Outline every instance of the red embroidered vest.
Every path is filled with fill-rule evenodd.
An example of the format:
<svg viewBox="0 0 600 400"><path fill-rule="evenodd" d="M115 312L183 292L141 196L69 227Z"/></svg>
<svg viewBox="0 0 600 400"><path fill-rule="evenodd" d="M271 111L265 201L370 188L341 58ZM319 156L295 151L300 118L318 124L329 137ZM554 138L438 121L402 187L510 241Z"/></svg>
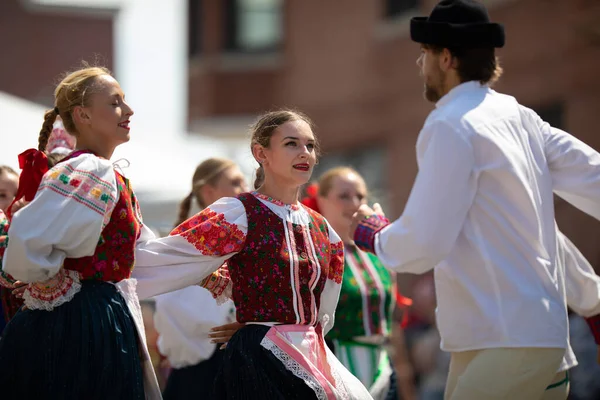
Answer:
<svg viewBox="0 0 600 400"><path fill-rule="evenodd" d="M322 216L307 209L312 219L308 231L301 226L290 223L285 226L283 221L265 205L253 195L246 193L237 197L245 207L248 223L248 232L243 249L227 262L233 287L233 299L236 306L237 322L276 322L284 324L316 324L320 305L320 297L329 274L331 256L328 227ZM314 243L315 253L311 249L310 240Z"/></svg>
<svg viewBox="0 0 600 400"><path fill-rule="evenodd" d="M129 184L128 180L119 173L115 171L119 197L112 212L110 220L104 228L93 256L78 258L66 258L63 265L66 269L78 271L81 275L81 279L92 279L110 282L117 282L130 277L134 266L134 254L136 242L140 234L141 222L137 200Z"/></svg>

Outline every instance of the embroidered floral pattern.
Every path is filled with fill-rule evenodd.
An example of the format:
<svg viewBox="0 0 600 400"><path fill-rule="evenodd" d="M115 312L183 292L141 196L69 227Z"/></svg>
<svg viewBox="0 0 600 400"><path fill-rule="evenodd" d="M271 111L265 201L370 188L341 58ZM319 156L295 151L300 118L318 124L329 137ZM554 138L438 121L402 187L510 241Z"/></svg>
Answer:
<svg viewBox="0 0 600 400"><path fill-rule="evenodd" d="M331 260L329 265L328 278L334 281L338 284L341 284L344 271L344 246L342 241L330 245L331 251Z"/></svg>
<svg viewBox="0 0 600 400"><path fill-rule="evenodd" d="M1 267L4 253L8 244L8 231L10 222L4 213L0 209L0 287L0 294L2 305L2 309L4 316L6 322L10 321L23 304L23 300L16 298L13 294L11 289L15 288L16 280L11 275L4 272Z"/></svg>
<svg viewBox="0 0 600 400"><path fill-rule="evenodd" d="M289 324L309 324L316 319L320 304L320 297L326 281L329 262L329 251L322 257L315 259L311 254L318 253L306 238L310 237L316 248L323 242L328 243L328 237L313 232L320 223L318 219L308 226L296 225L283 221L254 195L245 194L237 197L245 206L248 223L248 237L242 250L228 261L228 267L233 286L233 297L237 310L237 321L242 322L277 322ZM316 273L319 267L323 273Z"/></svg>
<svg viewBox="0 0 600 400"><path fill-rule="evenodd" d="M45 175L39 187L38 191L47 190L51 190L66 197L71 198L98 213L104 216L115 201L115 196L112 185L93 174L88 171L80 170L75 169L66 163L59 163Z"/></svg>
<svg viewBox="0 0 600 400"><path fill-rule="evenodd" d="M116 194L111 184L86 171L79 171L61 162L44 176L40 190L48 189L74 199L104 216L103 229L93 256L78 258L67 258L58 274L47 282L31 284L23 295L27 308L49 310L71 300L80 289L80 279L94 279L112 282L118 282L130 277L134 264L134 253L136 241L141 232L141 222L136 214L137 202L127 180L116 171L115 176L119 198L111 212L107 211L111 209ZM71 153L71 158L81 153Z"/></svg>
<svg viewBox="0 0 600 400"><path fill-rule="evenodd" d="M181 224L171 232L171 235L180 235L197 248L203 255L218 256L225 255L241 250L245 241L245 234L234 224L228 222L223 214L215 212L207 208Z"/></svg>
<svg viewBox="0 0 600 400"><path fill-rule="evenodd" d="M124 187L123 190L126 190L129 194L131 202L137 222L141 225L143 225L143 221L140 207L136 196L131 185L131 181L120 174L119 175L122 179ZM123 219L122 214L119 218Z"/></svg>
<svg viewBox="0 0 600 400"><path fill-rule="evenodd" d="M23 295L25 306L30 309L41 309L49 311L71 300L75 294L79 292L81 288L79 272L67 270L61 268L59 272L52 278L44 282L29 284Z"/></svg>
<svg viewBox="0 0 600 400"><path fill-rule="evenodd" d="M210 291L215 299L218 299L222 297L226 289L231 286L231 281L229 271L226 264L225 264L203 280L199 285L204 288ZM232 297L230 293L228 297Z"/></svg>
<svg viewBox="0 0 600 400"><path fill-rule="evenodd" d="M16 288L15 287L16 280L9 274L5 273L5 272L0 270L0 286L10 289Z"/></svg>
<svg viewBox="0 0 600 400"><path fill-rule="evenodd" d="M119 198L114 207L112 214L108 214L108 221L101 234L94 255L76 259L66 259L63 266L67 269L78 271L84 279L94 279L112 282L117 282L130 277L135 261L134 257L135 245L141 230L141 223L137 220L134 204L135 198L132 190L128 187L126 178L116 172L116 180L119 193Z"/></svg>
<svg viewBox="0 0 600 400"><path fill-rule="evenodd" d="M300 206L297 204L286 204L279 200L275 199L274 198L260 193L256 191L255 191L251 193L256 197L279 206L286 207L286 206L295 211L299 210Z"/></svg>
<svg viewBox="0 0 600 400"><path fill-rule="evenodd" d="M8 232L9 223L8 219L5 214L1 209L0 211L0 235L6 235Z"/></svg>
<svg viewBox="0 0 600 400"><path fill-rule="evenodd" d="M390 224L389 220L385 217L377 214L374 214L361 220L360 221L354 235L354 239L355 243L361 250L375 254L375 235L383 228Z"/></svg>
<svg viewBox="0 0 600 400"><path fill-rule="evenodd" d="M6 249L8 245L8 234L9 222L5 214L0 209L0 286L3 286L7 288L14 288L14 284L16 281L8 274L2 271L2 260Z"/></svg>

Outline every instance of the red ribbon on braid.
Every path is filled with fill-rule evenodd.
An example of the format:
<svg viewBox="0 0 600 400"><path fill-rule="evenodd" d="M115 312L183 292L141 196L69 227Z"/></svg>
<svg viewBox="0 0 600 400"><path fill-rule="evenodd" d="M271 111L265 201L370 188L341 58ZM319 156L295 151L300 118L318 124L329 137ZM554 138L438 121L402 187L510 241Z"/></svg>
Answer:
<svg viewBox="0 0 600 400"><path fill-rule="evenodd" d="M300 200L301 203L306 206L319 213L320 212L317 201L318 185L317 183L312 183L306 188L306 192L307 196Z"/></svg>
<svg viewBox="0 0 600 400"><path fill-rule="evenodd" d="M35 149L29 149L18 156L19 162L19 166L22 170L19 179L18 191L11 205L7 208L6 215L10 219L12 214L11 209L13 205L19 200L24 197L27 202L33 200L41 182L43 176L48 170L48 161L45 153Z"/></svg>

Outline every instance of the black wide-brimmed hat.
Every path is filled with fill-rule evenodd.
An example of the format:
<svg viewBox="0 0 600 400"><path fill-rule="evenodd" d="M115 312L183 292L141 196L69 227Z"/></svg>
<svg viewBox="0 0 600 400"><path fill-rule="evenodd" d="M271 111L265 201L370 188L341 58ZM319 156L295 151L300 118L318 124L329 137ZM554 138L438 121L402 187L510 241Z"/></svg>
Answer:
<svg viewBox="0 0 600 400"><path fill-rule="evenodd" d="M411 19L411 39L415 42L446 47L480 48L491 47L503 47L505 43L504 27L500 24L490 22L489 16L484 5L474 0L442 0L434 8L429 17L416 17Z"/></svg>

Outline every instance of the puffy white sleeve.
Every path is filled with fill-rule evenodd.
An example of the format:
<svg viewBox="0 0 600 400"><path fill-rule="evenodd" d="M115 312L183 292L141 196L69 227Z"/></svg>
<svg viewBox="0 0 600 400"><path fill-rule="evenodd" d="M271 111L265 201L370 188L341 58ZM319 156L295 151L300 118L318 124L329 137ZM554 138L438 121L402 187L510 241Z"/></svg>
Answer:
<svg viewBox="0 0 600 400"><path fill-rule="evenodd" d="M335 312L339 299L342 283L344 268L344 244L338 235L328 223L330 244L330 257L329 268L327 274L327 279L322 293L318 318L322 328L324 337L329 332L334 325L335 319Z"/></svg>
<svg viewBox="0 0 600 400"><path fill-rule="evenodd" d="M548 165L552 178L554 192L561 197L576 207L595 218L600 220L600 153L585 143L566 132L551 126L530 109L523 108L526 117L540 132Z"/></svg>
<svg viewBox="0 0 600 400"><path fill-rule="evenodd" d="M215 350L215 345L208 336L211 328L231 322L230 310L234 305L230 302L221 306L217 305L212 296L207 290L197 286L191 286L180 290L155 297L156 310L154 316L155 326L159 334L158 347L161 353L167 357L171 365L175 368L181 368L194 365L209 358Z"/></svg>
<svg viewBox="0 0 600 400"><path fill-rule="evenodd" d="M572 242L557 229L557 234L558 248L557 255L560 261L564 264L567 305L571 308L579 315L584 317L588 317L600 314L600 277L596 275L594 270L588 261Z"/></svg>
<svg viewBox="0 0 600 400"><path fill-rule="evenodd" d="M357 231L360 236L366 236L366 243L373 245L362 246L355 232L355 241L363 250L374 252L385 266L398 272L421 274L432 269L452 251L471 206L477 190L477 177L473 150L469 141L465 138L452 126L442 121L436 121L425 126L420 134L417 147L419 170L407 203L402 216L391 224L380 223L369 232Z"/></svg>
<svg viewBox="0 0 600 400"><path fill-rule="evenodd" d="M93 255L103 228L108 223L118 195L115 172L110 161L99 158L91 154L82 155L58 164L45 174L35 197L28 205L16 212L11 220L7 245L2 262L3 270L14 278L24 282L43 282L53 277L59 272L65 258L78 258Z"/></svg>
<svg viewBox="0 0 600 400"><path fill-rule="evenodd" d="M244 205L237 198L222 198L183 223L173 230L169 236L138 241L135 255L136 259L132 277L136 279L138 296L143 299L197 284L216 270L228 259L235 255L243 248L247 233L247 219Z"/></svg>

